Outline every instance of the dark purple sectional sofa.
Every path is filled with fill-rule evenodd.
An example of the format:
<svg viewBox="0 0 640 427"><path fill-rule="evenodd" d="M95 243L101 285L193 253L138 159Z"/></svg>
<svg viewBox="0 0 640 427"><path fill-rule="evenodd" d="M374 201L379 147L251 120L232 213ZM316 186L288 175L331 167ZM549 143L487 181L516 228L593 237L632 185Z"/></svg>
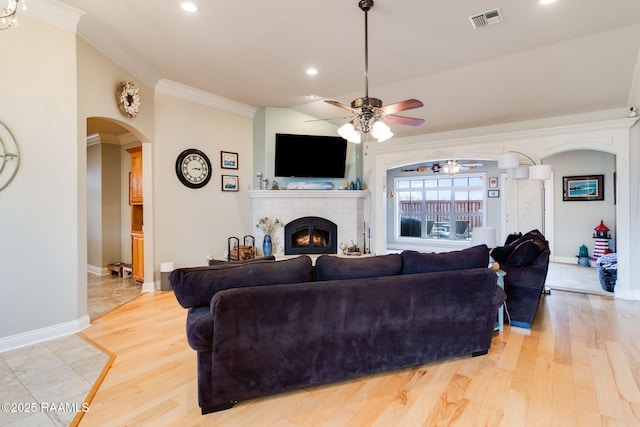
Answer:
<svg viewBox="0 0 640 427"><path fill-rule="evenodd" d="M498 308L506 298L503 290L496 285L496 274L488 268L488 248L483 245L459 251L431 255L412 251L381 256L347 258L325 255L319 256L314 267L308 256L278 261L264 260L247 263L227 263L206 267L176 269L169 278L179 304L188 309L186 332L190 346L197 351L199 404L203 414L232 407L237 401L280 392L334 382L375 373L399 369L456 356L486 354L490 347Z"/></svg>

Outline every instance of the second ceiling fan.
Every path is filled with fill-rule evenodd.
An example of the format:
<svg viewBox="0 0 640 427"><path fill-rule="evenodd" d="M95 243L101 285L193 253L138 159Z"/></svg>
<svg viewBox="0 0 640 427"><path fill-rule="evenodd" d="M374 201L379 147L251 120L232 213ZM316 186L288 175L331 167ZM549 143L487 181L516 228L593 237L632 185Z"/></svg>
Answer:
<svg viewBox="0 0 640 427"><path fill-rule="evenodd" d="M394 114L399 112L422 107L424 103L415 99L411 99L384 106L382 100L369 96L368 83L368 13L374 5L374 0L359 0L359 6L365 17L365 96L352 101L350 107L337 101L325 100L329 104L352 112L355 116L347 123L338 129L338 134L352 143L361 143L361 135L369 133L380 142L390 139L393 135L390 129L384 122L415 126L423 124L424 119L401 116Z"/></svg>

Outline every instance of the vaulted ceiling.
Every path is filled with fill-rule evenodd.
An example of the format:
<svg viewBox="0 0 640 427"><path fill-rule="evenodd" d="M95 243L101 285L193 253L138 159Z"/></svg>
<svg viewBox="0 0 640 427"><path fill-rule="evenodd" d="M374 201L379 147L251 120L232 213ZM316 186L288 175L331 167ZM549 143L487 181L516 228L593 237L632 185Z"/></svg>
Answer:
<svg viewBox="0 0 640 427"><path fill-rule="evenodd" d="M401 113L427 120L421 127L391 125L397 136L418 134L612 109L626 110L639 95L640 0L559 0L545 7L536 0L459 0L455 1L377 0L369 15L369 94L389 104L413 97L425 102L423 108ZM247 1L227 0L193 0L199 7L199 13L187 14L180 9L180 0L153 2L146 0L60 0L64 4L86 11L79 23L79 34L151 87L160 79L167 79L255 107L289 107L318 118L338 118L345 112L322 102L327 98L347 104L364 94L364 13L359 9L357 0L325 0L316 2L296 0ZM474 30L468 17L499 8L504 21ZM318 75L308 76L305 72L309 66L318 69Z"/></svg>

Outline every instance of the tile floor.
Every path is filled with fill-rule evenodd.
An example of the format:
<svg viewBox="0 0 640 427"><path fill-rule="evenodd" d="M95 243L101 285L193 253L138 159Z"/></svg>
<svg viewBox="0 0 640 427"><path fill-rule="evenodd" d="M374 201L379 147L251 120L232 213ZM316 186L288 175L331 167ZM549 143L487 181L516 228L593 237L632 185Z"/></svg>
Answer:
<svg viewBox="0 0 640 427"><path fill-rule="evenodd" d="M0 400L3 406L0 412L0 426L68 426L76 415L76 409L81 410L84 401L109 360L110 356L75 334L45 342L5 352L0 354ZM32 410L28 412L17 405L25 405ZM16 405L7 411L6 403ZM63 411L57 406L64 404ZM57 410L50 410L53 406Z"/></svg>
<svg viewBox="0 0 640 427"><path fill-rule="evenodd" d="M605 291L601 287L598 275L598 269L595 267L586 267L575 264L555 263L550 263L546 281L546 286L552 289L570 291L593 294L613 296L613 293Z"/></svg>
<svg viewBox="0 0 640 427"><path fill-rule="evenodd" d="M94 320L140 295L142 285L136 283L130 278L122 278L116 275L101 275L88 274L88 305L87 309L90 319Z"/></svg>
<svg viewBox="0 0 640 427"><path fill-rule="evenodd" d="M77 414L76 409L81 410L84 401L94 384L109 361L111 356L75 334L22 348L0 353L0 403L15 404L8 412L4 406L0 409L0 426L68 426ZM88 274L88 313L92 321L138 296L141 294L141 285L134 282L131 278L124 279L115 275L103 276ZM24 410L12 412L19 404L35 411L28 412ZM59 404L65 405L64 410L59 410ZM57 410L47 410L53 407Z"/></svg>

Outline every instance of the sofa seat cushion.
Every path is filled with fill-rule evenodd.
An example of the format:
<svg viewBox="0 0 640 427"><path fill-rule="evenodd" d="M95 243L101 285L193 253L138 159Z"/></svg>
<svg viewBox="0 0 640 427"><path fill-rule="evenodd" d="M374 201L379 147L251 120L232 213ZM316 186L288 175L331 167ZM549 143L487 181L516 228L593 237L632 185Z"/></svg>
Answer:
<svg viewBox="0 0 640 427"><path fill-rule="evenodd" d="M280 261L265 260L248 263L228 263L207 267L180 268L175 270L170 274L169 279L178 302L185 308L204 306L208 307L213 296L219 291L232 288L308 282L313 280L313 268L311 260L307 255Z"/></svg>
<svg viewBox="0 0 640 427"><path fill-rule="evenodd" d="M423 253L411 250L406 250L401 253L403 263L402 270L402 274L409 274L424 273L488 267L489 261L489 251L487 245L478 245L466 249L440 253Z"/></svg>
<svg viewBox="0 0 640 427"><path fill-rule="evenodd" d="M316 280L320 281L367 278L389 276L400 274L402 269L402 259L400 255L396 254L382 255L370 257L360 257L344 258L325 254L320 256L316 261Z"/></svg>

